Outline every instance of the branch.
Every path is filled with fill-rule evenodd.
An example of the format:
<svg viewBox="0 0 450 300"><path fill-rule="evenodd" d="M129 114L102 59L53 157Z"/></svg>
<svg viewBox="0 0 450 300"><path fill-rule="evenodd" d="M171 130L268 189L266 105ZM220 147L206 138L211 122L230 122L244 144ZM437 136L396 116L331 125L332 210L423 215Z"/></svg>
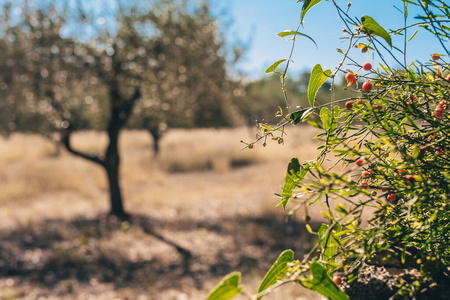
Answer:
<svg viewBox="0 0 450 300"><path fill-rule="evenodd" d="M70 142L71 132L65 132L63 133L62 134L61 141L67 150L69 152L74 155L85 159L103 166L104 165L104 161L97 155L92 155L84 153L83 153L72 148Z"/></svg>
<svg viewBox="0 0 450 300"><path fill-rule="evenodd" d="M134 94L127 99L126 100L123 105L122 108L126 115L125 121L129 118L132 112L134 106L137 101L138 100L139 100L141 96L141 92L139 87L136 87L135 90Z"/></svg>

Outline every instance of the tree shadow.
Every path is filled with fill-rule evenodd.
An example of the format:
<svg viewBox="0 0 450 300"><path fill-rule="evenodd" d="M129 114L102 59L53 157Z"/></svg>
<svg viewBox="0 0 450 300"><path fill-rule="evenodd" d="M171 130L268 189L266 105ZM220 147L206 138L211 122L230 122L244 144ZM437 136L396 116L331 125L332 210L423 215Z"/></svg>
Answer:
<svg viewBox="0 0 450 300"><path fill-rule="evenodd" d="M203 283L208 279L221 277L229 272L238 271L244 273L259 272L263 275L281 252L288 248L292 249L300 259L311 247L314 242L302 223L294 220L287 221L281 216L268 214L263 216L254 216L209 220L184 219L171 221L135 214L127 223L102 214L95 219L79 218L69 220L59 219L50 219L22 226L10 231L0 231L0 280L13 277L17 285L26 284L36 285L44 289L52 290L61 283L68 280L87 285L97 282L112 285L114 289L125 287L141 289L154 294L163 289L185 290L187 282L199 290L204 289ZM63 296L74 292L72 288L60 292ZM315 228L319 224L312 224Z"/></svg>

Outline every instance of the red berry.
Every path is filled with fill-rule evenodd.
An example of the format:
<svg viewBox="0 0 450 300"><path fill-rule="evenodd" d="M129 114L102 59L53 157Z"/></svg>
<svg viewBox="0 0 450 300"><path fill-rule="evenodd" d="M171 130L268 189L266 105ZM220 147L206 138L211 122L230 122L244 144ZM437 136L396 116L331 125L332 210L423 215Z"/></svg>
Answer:
<svg viewBox="0 0 450 300"><path fill-rule="evenodd" d="M370 169L367 171L371 174L374 172L372 171L374 170Z"/></svg>
<svg viewBox="0 0 450 300"><path fill-rule="evenodd" d="M361 183L361 187L364 189L367 189L368 185L368 182L365 181Z"/></svg>
<svg viewBox="0 0 450 300"><path fill-rule="evenodd" d="M373 84L368 81L367 81L362 85L362 89L367 92L370 92L371 91L373 86L371 85Z"/></svg>
<svg viewBox="0 0 450 300"><path fill-rule="evenodd" d="M334 276L332 280L337 286L340 286L342 282L341 278L338 276Z"/></svg>
<svg viewBox="0 0 450 300"><path fill-rule="evenodd" d="M373 109L376 110L381 111L382 109L382 107L377 105L373 105Z"/></svg>
<svg viewBox="0 0 450 300"><path fill-rule="evenodd" d="M436 117L440 118L440 117L444 116L443 115L442 111L435 111L435 113L434 113Z"/></svg>
<svg viewBox="0 0 450 300"><path fill-rule="evenodd" d="M406 174L405 179L406 182L411 184L415 182L415 177L412 175L407 175Z"/></svg>
<svg viewBox="0 0 450 300"><path fill-rule="evenodd" d="M350 72L346 74L345 78L348 84L346 85L349 86L350 86L356 83L357 79L354 73Z"/></svg>
<svg viewBox="0 0 450 300"><path fill-rule="evenodd" d="M356 104L359 105L363 104L363 102L360 98L359 100L357 100Z"/></svg>
<svg viewBox="0 0 450 300"><path fill-rule="evenodd" d="M372 69L372 65L368 62L367 62L365 63L364 63L362 67L363 67L364 70L369 71Z"/></svg>
<svg viewBox="0 0 450 300"><path fill-rule="evenodd" d="M442 151L441 153L438 149L436 152L436 155L442 155Z"/></svg>
<svg viewBox="0 0 450 300"><path fill-rule="evenodd" d="M407 98L407 102L406 103L407 105L411 105L414 100L416 100L416 96L412 95L412 96Z"/></svg>
<svg viewBox="0 0 450 300"><path fill-rule="evenodd" d="M364 160L362 159L360 159L356 161L356 165L358 166L362 166L364 162Z"/></svg>
<svg viewBox="0 0 450 300"><path fill-rule="evenodd" d="M433 53L432 56L432 60L436 60L434 61L439 60L440 56L439 54L435 53Z"/></svg>
<svg viewBox="0 0 450 300"><path fill-rule="evenodd" d="M395 194L390 194L387 196L387 200L391 202L395 201L397 197Z"/></svg>
<svg viewBox="0 0 450 300"><path fill-rule="evenodd" d="M386 193L388 191L386 189L382 189L381 192Z"/></svg>
<svg viewBox="0 0 450 300"><path fill-rule="evenodd" d="M370 173L367 171L363 171L362 173L362 177L365 178L366 178L370 177Z"/></svg>
<svg viewBox="0 0 450 300"><path fill-rule="evenodd" d="M349 101L345 103L345 107L350 110L350 108L351 110L353 106L353 102L351 101Z"/></svg>

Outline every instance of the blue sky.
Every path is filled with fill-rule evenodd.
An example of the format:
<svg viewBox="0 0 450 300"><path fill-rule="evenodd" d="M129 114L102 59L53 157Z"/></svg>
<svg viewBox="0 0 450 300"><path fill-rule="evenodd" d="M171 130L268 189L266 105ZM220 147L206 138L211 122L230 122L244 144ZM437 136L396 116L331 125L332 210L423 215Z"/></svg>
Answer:
<svg viewBox="0 0 450 300"><path fill-rule="evenodd" d="M272 63L278 60L289 56L291 43L275 35L284 30L295 30L299 22L302 2L297 4L295 0L231 0L221 1L217 0L212 2L216 9L222 9L227 11L228 16L234 21L228 31L228 38L233 39L237 37L250 44L248 51L240 63L239 68L244 71L252 78L264 77L264 70ZM300 72L311 69L315 64L319 63L325 68L333 69L339 62L342 56L335 51L337 47L344 49L347 45L341 42L343 23L337 16L336 10L330 2L324 0L308 12L301 32L309 35L316 41L318 48L309 40L305 38L298 38L293 58L294 62L291 66L291 72ZM368 15L375 19L378 23L387 29L400 28L403 24L403 16L394 6L403 9L402 0L354 0L348 15L359 17ZM408 48L408 61L415 59L422 61L428 60L433 52L442 53L442 49L429 33L419 32ZM366 61L376 64L380 61L354 50L352 57L362 64ZM416 21L412 18L417 14L413 7L409 8L409 23ZM401 40L393 40L396 45L402 45ZM337 1L345 7L348 1ZM415 31L410 29L409 36ZM394 66L393 60L387 60Z"/></svg>

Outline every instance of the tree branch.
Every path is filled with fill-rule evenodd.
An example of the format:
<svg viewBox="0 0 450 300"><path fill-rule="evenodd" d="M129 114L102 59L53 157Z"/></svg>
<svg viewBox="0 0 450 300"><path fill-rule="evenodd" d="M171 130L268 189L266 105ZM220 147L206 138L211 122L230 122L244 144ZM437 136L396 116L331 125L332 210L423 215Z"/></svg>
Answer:
<svg viewBox="0 0 450 300"><path fill-rule="evenodd" d="M127 99L124 103L122 107L122 109L125 114L124 122L126 122L128 120L132 113L135 103L139 100L141 96L141 92L139 87L136 87L135 90L134 94Z"/></svg>
<svg viewBox="0 0 450 300"><path fill-rule="evenodd" d="M67 151L74 155L85 159L103 166L104 165L104 161L97 155L93 155L85 153L83 153L72 148L70 142L71 132L66 132L62 133L61 141L62 143L65 147Z"/></svg>

